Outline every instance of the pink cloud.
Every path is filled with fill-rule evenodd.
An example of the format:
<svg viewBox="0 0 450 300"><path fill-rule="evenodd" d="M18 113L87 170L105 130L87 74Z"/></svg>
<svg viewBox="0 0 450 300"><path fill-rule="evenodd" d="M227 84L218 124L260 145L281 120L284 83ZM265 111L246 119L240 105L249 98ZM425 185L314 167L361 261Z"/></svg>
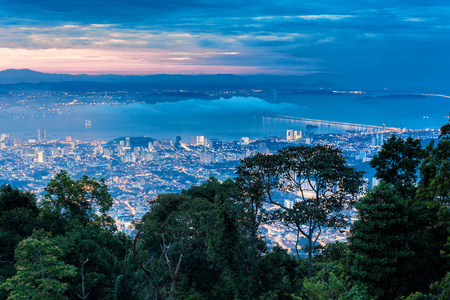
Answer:
<svg viewBox="0 0 450 300"><path fill-rule="evenodd" d="M0 48L0 57L5 58L0 61L0 69L17 68L15 69L27 68L43 72L56 73L81 74L163 74L198 74L202 73L209 74L225 73L244 74L267 73L286 73L286 70L269 70L256 66L210 65L202 64L195 60L213 55L223 55L223 53L214 53L209 50L204 52L181 52L183 59L179 59L180 53L168 51L163 49L134 49L130 48L100 49L87 48L63 49L34 49L12 48ZM227 55L238 55L238 51L233 53Z"/></svg>

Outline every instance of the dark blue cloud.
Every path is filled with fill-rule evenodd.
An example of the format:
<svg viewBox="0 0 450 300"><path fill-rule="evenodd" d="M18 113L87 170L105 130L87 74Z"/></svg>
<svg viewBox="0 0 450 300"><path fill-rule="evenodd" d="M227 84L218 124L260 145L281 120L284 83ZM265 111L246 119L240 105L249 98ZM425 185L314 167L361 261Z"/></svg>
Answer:
<svg viewBox="0 0 450 300"><path fill-rule="evenodd" d="M247 1L229 0L208 1L204 0L175 0L167 1L145 0L73 0L69 1L51 0L0 0L0 27L5 32L0 39L1 47L33 49L98 47L121 48L166 49L181 54L171 59L187 64L259 67L263 70L277 70L282 73L309 72L325 72L337 74L349 81L366 83L375 82L390 84L396 81L397 87L412 86L425 82L435 85L450 76L450 62L446 57L450 50L450 26L448 22L450 6L440 1L388 0L384 1L312 0ZM211 52L235 53L230 55L215 54ZM95 24L110 24L104 28Z"/></svg>

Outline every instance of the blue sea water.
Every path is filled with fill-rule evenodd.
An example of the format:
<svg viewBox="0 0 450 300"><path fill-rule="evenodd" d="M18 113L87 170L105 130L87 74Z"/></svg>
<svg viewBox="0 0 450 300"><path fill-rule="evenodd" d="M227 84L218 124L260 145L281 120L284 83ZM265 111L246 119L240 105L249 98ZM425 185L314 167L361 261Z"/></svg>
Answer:
<svg viewBox="0 0 450 300"><path fill-rule="evenodd" d="M134 103L125 105L109 105L65 106L56 111L50 111L28 107L12 107L0 109L0 133L6 133L13 137L35 137L37 129L46 130L48 138L62 138L69 135L77 139L110 139L126 136L148 136L159 139L172 139L180 135L186 142L191 136L198 135L226 140L234 140L242 137L259 138L274 135L283 137L287 129L310 131L317 133L343 132L346 128L322 126L312 129L306 129L306 123L283 120L270 120L264 117L280 115L363 124L415 129L438 128L449 120L445 117L450 113L450 99L436 96L420 97L390 97L382 98L370 97L362 98L355 95L344 94L340 95L279 95L276 101L267 101L259 98L243 97L222 98L214 100L190 100L153 104ZM85 120L91 121L91 127L86 128Z"/></svg>

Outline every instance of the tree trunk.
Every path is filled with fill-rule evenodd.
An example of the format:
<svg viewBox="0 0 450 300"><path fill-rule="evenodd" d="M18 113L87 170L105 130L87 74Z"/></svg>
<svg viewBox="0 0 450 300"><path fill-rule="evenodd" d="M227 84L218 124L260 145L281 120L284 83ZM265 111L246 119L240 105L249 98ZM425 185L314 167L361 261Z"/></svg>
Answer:
<svg viewBox="0 0 450 300"><path fill-rule="evenodd" d="M309 247L308 252L308 278L309 280L312 276L312 254L313 248L312 249L313 244L312 241L312 237L311 233L308 237L308 243Z"/></svg>

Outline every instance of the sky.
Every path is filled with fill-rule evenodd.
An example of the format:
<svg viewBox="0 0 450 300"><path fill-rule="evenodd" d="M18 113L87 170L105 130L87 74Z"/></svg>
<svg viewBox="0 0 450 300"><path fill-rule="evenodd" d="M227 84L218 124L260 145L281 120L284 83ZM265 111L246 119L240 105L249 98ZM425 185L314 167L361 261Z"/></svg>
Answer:
<svg viewBox="0 0 450 300"><path fill-rule="evenodd" d="M358 1L340 0L169 0L163 1L141 0L0 0L0 70L27 68L43 72L78 74L213 74L221 73L302 75L318 73L331 74L355 81L370 80L436 84L444 84L450 75L450 17L450 4L446 1L422 0L362 0Z"/></svg>

